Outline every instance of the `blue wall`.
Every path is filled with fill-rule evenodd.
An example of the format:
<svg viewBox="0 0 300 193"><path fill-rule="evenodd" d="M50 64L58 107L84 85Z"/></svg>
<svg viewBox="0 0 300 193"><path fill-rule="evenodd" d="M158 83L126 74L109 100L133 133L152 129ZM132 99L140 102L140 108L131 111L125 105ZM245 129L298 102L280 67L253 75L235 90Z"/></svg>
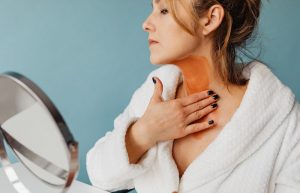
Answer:
<svg viewBox="0 0 300 193"><path fill-rule="evenodd" d="M147 40L148 35L142 30L142 23L151 10L150 0L112 0L106 1L100 0L0 0L0 72L12 70L22 73L37 83L48 95L57 106L74 135L80 144L80 159L81 167L78 180L89 183L85 167L85 155L98 138L102 137L106 131L113 129L113 120L127 105L133 92L145 79L148 73L159 66L150 64ZM272 0L268 3L264 0L258 41L262 44L262 52L260 58L272 67L274 73L293 90L299 100L300 94L300 61L298 57L300 53L300 25L296 24L300 17L298 10L300 4L300 0ZM254 44L259 47L259 42Z"/></svg>

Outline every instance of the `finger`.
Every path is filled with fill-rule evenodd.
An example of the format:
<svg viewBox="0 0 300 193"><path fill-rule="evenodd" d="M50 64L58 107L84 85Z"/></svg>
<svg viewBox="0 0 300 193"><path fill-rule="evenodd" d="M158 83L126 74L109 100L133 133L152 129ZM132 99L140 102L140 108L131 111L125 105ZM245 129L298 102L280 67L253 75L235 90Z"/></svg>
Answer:
<svg viewBox="0 0 300 193"><path fill-rule="evenodd" d="M151 98L151 102L161 102L162 100L163 85L161 81L158 77L154 77L152 78L153 80L154 86L155 86L153 94Z"/></svg>
<svg viewBox="0 0 300 193"><path fill-rule="evenodd" d="M183 106L186 106L194 103L200 100L202 100L208 97L209 97L212 92L210 90L206 90L204 91L200 91L202 92L195 93L191 95L177 99Z"/></svg>
<svg viewBox="0 0 300 193"><path fill-rule="evenodd" d="M185 105L184 109L183 109L186 114L187 115L188 115L198 110L200 110L209 105L216 102L219 99L215 99L211 96L212 97L209 97L194 103L186 106Z"/></svg>
<svg viewBox="0 0 300 193"><path fill-rule="evenodd" d="M217 103L214 103L200 110L194 112L188 115L185 121L186 121L185 124L187 125L193 122L202 118L203 117L216 109L217 109L218 106Z"/></svg>
<svg viewBox="0 0 300 193"><path fill-rule="evenodd" d="M215 125L214 121L213 120L209 120L211 121L197 123L189 125L184 129L184 134L186 135L197 132L210 128Z"/></svg>

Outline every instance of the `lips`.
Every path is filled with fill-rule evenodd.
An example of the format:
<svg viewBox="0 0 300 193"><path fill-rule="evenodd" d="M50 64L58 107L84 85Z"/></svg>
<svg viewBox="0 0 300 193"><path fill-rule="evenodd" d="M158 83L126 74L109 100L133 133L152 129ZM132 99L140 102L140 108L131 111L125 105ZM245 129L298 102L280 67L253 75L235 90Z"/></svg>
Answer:
<svg viewBox="0 0 300 193"><path fill-rule="evenodd" d="M159 43L159 42L153 39L150 39L149 37L148 41L149 45L155 44Z"/></svg>

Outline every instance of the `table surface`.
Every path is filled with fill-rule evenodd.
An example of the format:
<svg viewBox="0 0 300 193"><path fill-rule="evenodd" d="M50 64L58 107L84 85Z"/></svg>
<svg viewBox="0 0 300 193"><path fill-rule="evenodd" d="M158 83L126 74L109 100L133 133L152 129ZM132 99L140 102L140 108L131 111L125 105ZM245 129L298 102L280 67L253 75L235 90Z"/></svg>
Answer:
<svg viewBox="0 0 300 193"><path fill-rule="evenodd" d="M28 171L29 170L20 163L14 163L16 164L12 164L12 166L15 170L20 180L26 187L26 188L30 190L30 193L41 193L39 192L48 193L59 193L62 191L60 190L51 188L44 182L40 180L34 175ZM86 184L75 180L72 184L70 188L67 192L68 193L109 193L92 186ZM10 193L18 193L18 192L10 182L3 170L4 169L0 168L0 182L1 192Z"/></svg>

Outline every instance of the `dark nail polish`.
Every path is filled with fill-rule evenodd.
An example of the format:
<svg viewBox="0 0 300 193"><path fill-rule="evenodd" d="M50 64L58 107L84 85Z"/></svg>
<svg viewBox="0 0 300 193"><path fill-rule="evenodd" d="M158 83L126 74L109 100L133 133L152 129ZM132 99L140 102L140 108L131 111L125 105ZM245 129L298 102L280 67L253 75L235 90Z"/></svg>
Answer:
<svg viewBox="0 0 300 193"><path fill-rule="evenodd" d="M218 106L217 103L213 103L215 104L211 104L211 106L212 108L216 108Z"/></svg>
<svg viewBox="0 0 300 193"><path fill-rule="evenodd" d="M209 94L207 95L213 95L215 93L211 90L210 89L207 93Z"/></svg>
<svg viewBox="0 0 300 193"><path fill-rule="evenodd" d="M212 120L211 120L207 122L209 123L207 124L211 125L215 122Z"/></svg>
<svg viewBox="0 0 300 193"><path fill-rule="evenodd" d="M154 77L152 77L153 83L156 84L156 79L155 81Z"/></svg>
<svg viewBox="0 0 300 193"><path fill-rule="evenodd" d="M220 96L216 94L216 95L211 96L213 97L213 99L217 100L219 97Z"/></svg>

